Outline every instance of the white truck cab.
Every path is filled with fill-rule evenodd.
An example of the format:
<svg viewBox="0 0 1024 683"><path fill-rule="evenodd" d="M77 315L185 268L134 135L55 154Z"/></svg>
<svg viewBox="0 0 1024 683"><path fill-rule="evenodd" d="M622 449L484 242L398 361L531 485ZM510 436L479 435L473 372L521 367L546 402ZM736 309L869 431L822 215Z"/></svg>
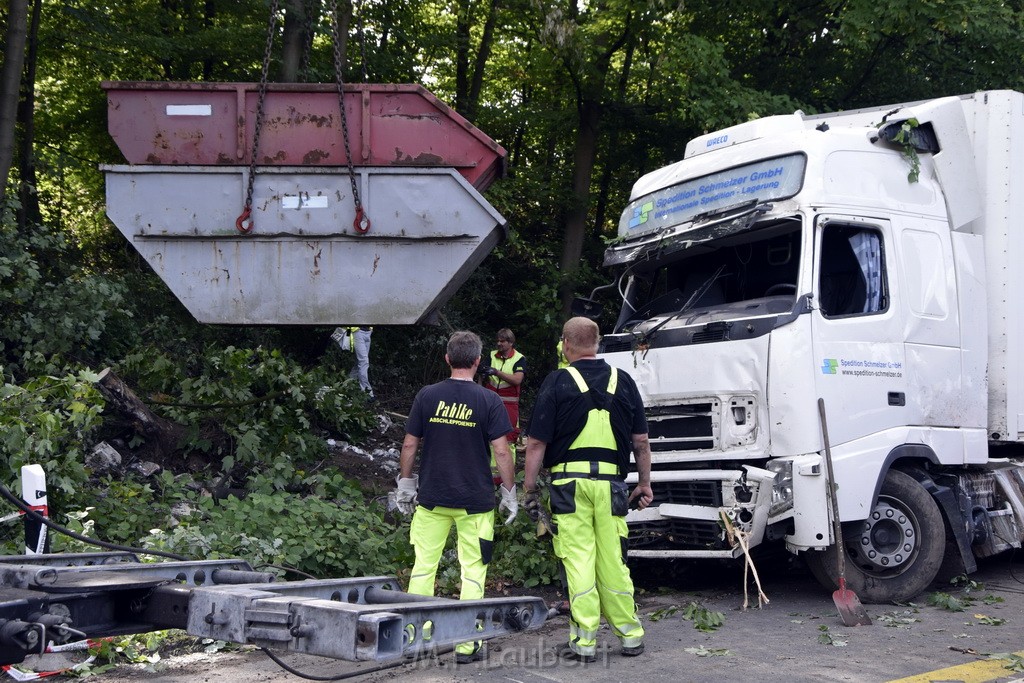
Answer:
<svg viewBox="0 0 1024 683"><path fill-rule="evenodd" d="M619 221L619 240L606 251L605 265L615 269L623 306L612 331L603 337L601 357L633 375L645 400L653 459L654 505L629 515L631 557L737 557L744 551L725 527L737 528L751 547L774 540L805 556L815 576L828 588L837 584L819 397L825 401L849 585L867 602L906 600L921 592L937 577L974 571L976 558L1019 546L1024 536L1024 471L1014 459L1024 428L1020 266L1024 259L1024 192L1024 94L997 91L808 118L801 113L756 120L691 140L683 160L640 178Z"/></svg>

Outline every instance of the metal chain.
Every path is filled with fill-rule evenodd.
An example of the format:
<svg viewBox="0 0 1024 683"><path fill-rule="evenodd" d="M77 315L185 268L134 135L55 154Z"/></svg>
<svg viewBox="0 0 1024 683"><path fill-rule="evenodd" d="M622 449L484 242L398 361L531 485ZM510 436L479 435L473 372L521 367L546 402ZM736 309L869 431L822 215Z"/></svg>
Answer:
<svg viewBox="0 0 1024 683"><path fill-rule="evenodd" d="M236 227L240 233L246 234L250 233L254 226L251 216L252 199L261 131L264 115L264 101L267 88L268 74L278 10L279 0L272 0L260 81L258 91L258 97L253 139L245 203L242 214L236 219Z"/></svg>
<svg viewBox="0 0 1024 683"><path fill-rule="evenodd" d="M346 110L344 99L344 84L340 34L337 12L337 0L331 0L330 11L332 37L334 45L334 57L335 77L338 93L340 113L347 166L355 209L355 218L352 226L357 232L364 233L370 229L370 220L365 214L360 198L356 176L352 160Z"/></svg>

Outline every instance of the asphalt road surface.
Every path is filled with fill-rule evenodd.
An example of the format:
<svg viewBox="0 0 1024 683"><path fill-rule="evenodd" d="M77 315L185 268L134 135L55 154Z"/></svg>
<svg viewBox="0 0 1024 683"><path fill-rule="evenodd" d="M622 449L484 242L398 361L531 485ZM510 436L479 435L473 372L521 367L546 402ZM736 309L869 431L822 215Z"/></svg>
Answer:
<svg viewBox="0 0 1024 683"><path fill-rule="evenodd" d="M487 661L456 667L451 653L381 671L366 672L374 663L357 664L301 655L281 655L287 664L308 675L325 678L352 674L356 680L377 683L399 678L405 683L433 683L452 680L497 683L652 681L690 682L809 681L883 682L905 679L909 681L1024 682L1024 553L990 559L981 566L966 594L961 587L940 588L953 597L967 597L964 612L928 604L936 589L905 605L866 605L872 626L844 627L829 592L820 588L798 560L762 558L757 566L768 604L758 609L756 587L751 583L748 593L751 606L744 610L742 566L717 564L692 566L658 561L633 570L646 631L646 654L631 659L620 656L617 640L604 627L598 640L604 644L593 664L559 661L553 651L567 635L567 617L552 618L538 630L490 641ZM300 677L285 671L258 650L164 659L156 671L127 665L93 678L103 683L141 680L163 683L214 683L301 681ZM712 617L720 612L724 622L712 631L699 631L684 615L693 603ZM990 655L1006 653L1017 656L991 660Z"/></svg>

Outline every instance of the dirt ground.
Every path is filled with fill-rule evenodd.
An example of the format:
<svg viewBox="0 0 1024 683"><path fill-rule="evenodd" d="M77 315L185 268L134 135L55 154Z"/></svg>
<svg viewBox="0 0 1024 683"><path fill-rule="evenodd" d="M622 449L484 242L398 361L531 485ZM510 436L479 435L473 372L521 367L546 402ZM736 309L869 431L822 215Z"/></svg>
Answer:
<svg viewBox="0 0 1024 683"><path fill-rule="evenodd" d="M357 445L339 438L330 438L326 440L329 454L323 465L338 467L348 478L362 483L366 490L382 495L395 487L395 478L399 472L399 461L400 451L405 432L405 416L395 412L383 410L378 413L378 426L364 438L360 438Z"/></svg>

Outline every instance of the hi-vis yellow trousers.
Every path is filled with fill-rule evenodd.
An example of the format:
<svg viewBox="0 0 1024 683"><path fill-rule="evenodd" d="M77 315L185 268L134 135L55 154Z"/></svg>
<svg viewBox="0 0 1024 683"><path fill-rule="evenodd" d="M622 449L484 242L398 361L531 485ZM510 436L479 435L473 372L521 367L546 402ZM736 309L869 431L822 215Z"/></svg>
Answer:
<svg viewBox="0 0 1024 683"><path fill-rule="evenodd" d="M550 488L552 519L555 532L553 540L555 555L562 560L566 573L571 611L569 643L572 650L581 655L595 655L596 639L602 614L624 647L635 647L643 643L644 631L638 617L633 595L634 589L626 562L625 548L628 534L625 517L629 490L623 482L571 477L555 478Z"/></svg>
<svg viewBox="0 0 1024 683"><path fill-rule="evenodd" d="M436 571L452 525L457 527L457 550L461 571L461 583L460 600L483 598L488 564L492 557L494 529L494 510L483 513L469 513L465 510L438 506L430 509L418 505L411 523L410 540L415 552L415 561L410 578L408 593L430 596L434 595ZM480 640L457 644L456 653L472 654L480 648Z"/></svg>

